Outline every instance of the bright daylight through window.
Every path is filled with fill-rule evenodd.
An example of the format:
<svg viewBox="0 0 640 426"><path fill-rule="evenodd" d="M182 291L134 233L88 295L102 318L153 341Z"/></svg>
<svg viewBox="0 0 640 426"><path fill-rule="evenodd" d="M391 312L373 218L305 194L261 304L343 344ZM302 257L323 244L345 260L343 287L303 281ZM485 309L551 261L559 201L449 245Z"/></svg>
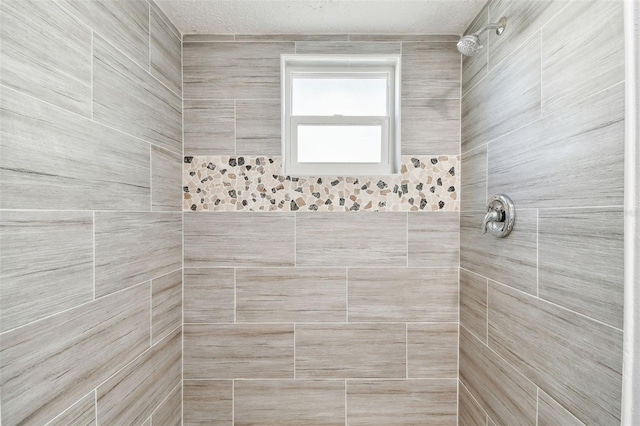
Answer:
<svg viewBox="0 0 640 426"><path fill-rule="evenodd" d="M392 55L282 55L282 122L284 173L290 175L385 175L397 173L400 148L400 57Z"/></svg>

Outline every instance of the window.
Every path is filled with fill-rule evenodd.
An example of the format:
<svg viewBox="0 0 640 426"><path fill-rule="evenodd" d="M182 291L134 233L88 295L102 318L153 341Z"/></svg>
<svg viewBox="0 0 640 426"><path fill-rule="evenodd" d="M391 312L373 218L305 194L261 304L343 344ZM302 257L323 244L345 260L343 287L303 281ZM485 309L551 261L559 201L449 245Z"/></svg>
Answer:
<svg viewBox="0 0 640 426"><path fill-rule="evenodd" d="M395 55L281 55L282 85L282 111L283 173L289 175L385 175L398 173L400 145L400 57Z"/></svg>

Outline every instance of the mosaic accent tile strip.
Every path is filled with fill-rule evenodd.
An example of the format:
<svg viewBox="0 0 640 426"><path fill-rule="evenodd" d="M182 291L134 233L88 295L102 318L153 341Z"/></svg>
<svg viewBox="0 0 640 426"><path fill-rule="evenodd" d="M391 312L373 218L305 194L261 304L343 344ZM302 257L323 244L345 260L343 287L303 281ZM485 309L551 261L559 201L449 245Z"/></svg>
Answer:
<svg viewBox="0 0 640 426"><path fill-rule="evenodd" d="M459 156L402 156L401 173L393 176L341 177L322 176L318 177L291 177L281 175L281 157L245 156L204 156L184 157L183 189L184 193L183 204L185 210L200 211L314 211L334 212L359 211L459 211Z"/></svg>

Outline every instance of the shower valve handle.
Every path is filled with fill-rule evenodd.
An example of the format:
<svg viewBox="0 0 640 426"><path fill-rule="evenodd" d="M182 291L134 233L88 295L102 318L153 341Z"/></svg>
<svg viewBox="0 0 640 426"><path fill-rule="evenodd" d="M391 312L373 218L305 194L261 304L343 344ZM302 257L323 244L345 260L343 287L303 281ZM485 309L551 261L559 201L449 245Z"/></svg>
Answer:
<svg viewBox="0 0 640 426"><path fill-rule="evenodd" d="M515 208L511 199L506 194L499 194L492 197L487 204L487 211L482 222L481 230L486 234L488 230L490 233L499 238L504 238L512 231L515 220Z"/></svg>

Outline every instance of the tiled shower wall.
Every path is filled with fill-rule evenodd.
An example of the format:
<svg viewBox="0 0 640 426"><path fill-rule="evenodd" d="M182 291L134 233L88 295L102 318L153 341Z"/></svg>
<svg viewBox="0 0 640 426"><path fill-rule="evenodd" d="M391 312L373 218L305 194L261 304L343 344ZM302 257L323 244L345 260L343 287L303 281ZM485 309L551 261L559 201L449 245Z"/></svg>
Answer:
<svg viewBox="0 0 640 426"><path fill-rule="evenodd" d="M293 189L269 208L269 202L260 203L259 188L250 188L248 195L236 192L236 180L258 179L253 167L277 162L280 154L280 104L279 55L283 53L401 53L403 64L402 109L402 154L413 168L412 156L431 167L431 159L456 159L460 151L460 56L455 49L456 36L439 36L185 35L183 49L185 164L185 201L184 362L184 424L322 424L351 425L457 424L459 213L453 201L441 208L438 200L403 204L398 211L375 212L376 203L365 209L353 208L357 200L329 191L333 178L322 182L305 177L293 182L284 178L282 184ZM317 201L302 181L320 188L322 202L317 211L308 207ZM235 174L229 181L209 171L223 168ZM356 177L341 177L339 185L353 185ZM299 187L302 200L285 198ZM228 206L230 211L216 211L216 199ZM409 179L407 183L415 192L420 181ZM326 207L326 199L335 200L335 212ZM395 186L370 182L382 190Z"/></svg>
<svg viewBox="0 0 640 426"><path fill-rule="evenodd" d="M535 425L620 424L621 392L623 295L623 164L624 113L623 2L615 1L491 1L470 26L471 32L506 15L509 24L501 37L489 32L482 35L486 49L479 57L463 61L462 134L462 180L460 314L460 424ZM503 241L478 232L487 196L504 192L513 198L517 213L514 232Z"/></svg>
<svg viewBox="0 0 640 426"><path fill-rule="evenodd" d="M1 65L0 226L1 354L0 375L2 424L103 424L107 425L180 424L181 408L182 317L182 216L180 198L182 151L181 35L153 3L79 0L51 1L1 0Z"/></svg>

